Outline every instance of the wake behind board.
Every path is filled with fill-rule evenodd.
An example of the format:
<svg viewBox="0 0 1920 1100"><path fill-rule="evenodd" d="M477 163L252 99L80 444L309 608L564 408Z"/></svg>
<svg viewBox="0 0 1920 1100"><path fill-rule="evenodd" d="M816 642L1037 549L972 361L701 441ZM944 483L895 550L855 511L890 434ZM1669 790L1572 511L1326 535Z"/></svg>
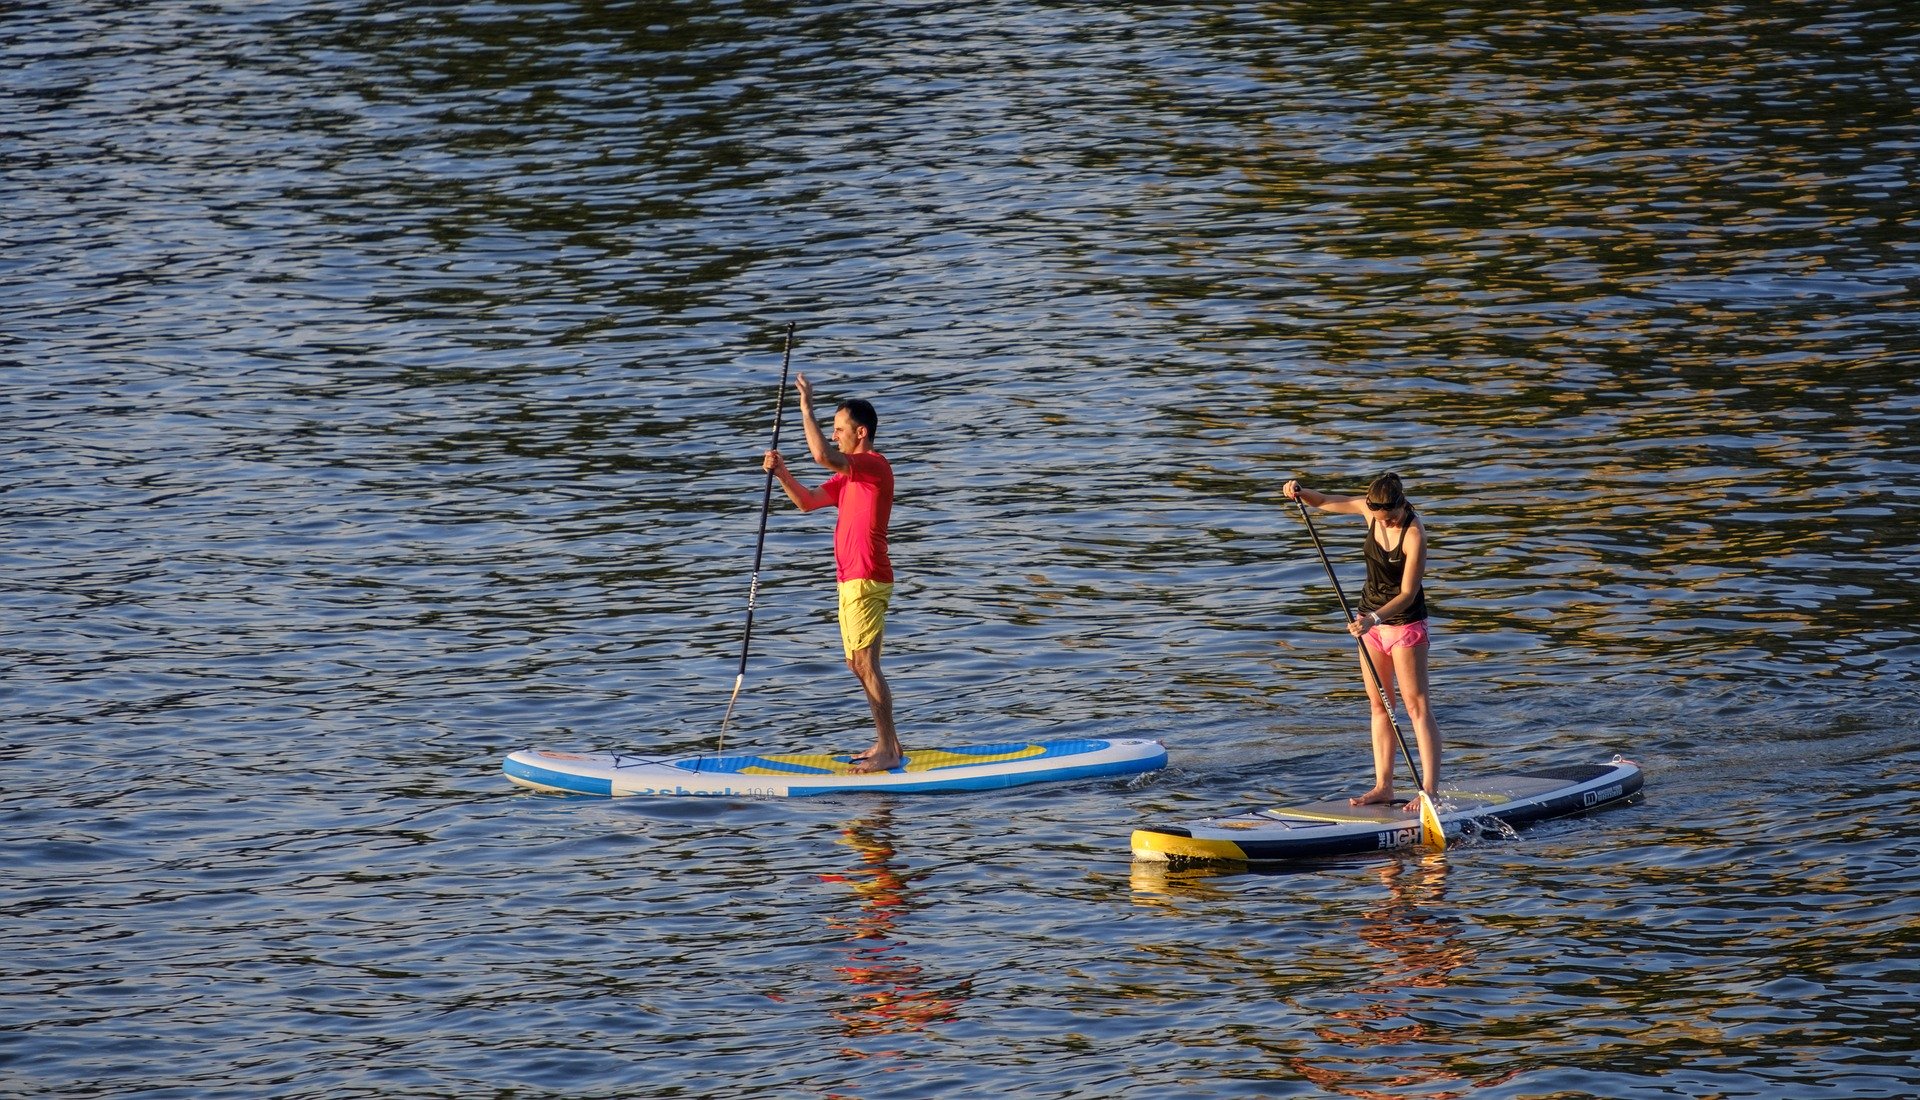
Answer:
<svg viewBox="0 0 1920 1100"><path fill-rule="evenodd" d="M1199 861L1265 863L1412 847L1426 842L1420 817L1401 804L1353 807L1343 798L1135 830L1130 841L1136 860L1178 862ZM1626 802L1642 789L1643 778L1640 766L1619 757L1602 765L1570 764L1481 777L1440 789L1438 801L1440 823L1450 839L1459 835L1468 822L1499 820L1513 827Z"/></svg>
<svg viewBox="0 0 1920 1100"><path fill-rule="evenodd" d="M506 757L502 771L516 784L545 792L607 796L670 796L773 798L862 791L907 793L996 789L1026 784L1131 774L1163 768L1168 754L1160 742L1141 739L1074 739L911 750L898 768L879 773L854 773L848 756L797 753L763 754L747 753L664 756L565 752L541 749L519 750Z"/></svg>

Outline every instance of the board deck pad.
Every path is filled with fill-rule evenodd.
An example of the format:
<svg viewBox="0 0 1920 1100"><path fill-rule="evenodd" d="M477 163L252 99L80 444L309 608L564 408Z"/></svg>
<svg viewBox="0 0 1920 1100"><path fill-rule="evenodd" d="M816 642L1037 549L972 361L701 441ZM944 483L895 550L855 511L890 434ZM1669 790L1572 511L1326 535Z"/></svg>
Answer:
<svg viewBox="0 0 1920 1100"><path fill-rule="evenodd" d="M1131 843L1135 859L1168 862L1274 862L1411 847L1429 842L1418 814L1410 813L1405 801L1357 808L1337 798L1161 826L1150 826L1134 831ZM1476 822L1497 821L1514 826L1627 802L1638 794L1644 782L1640 767L1619 757L1608 763L1560 765L1468 779L1456 787L1442 786L1437 800L1441 827L1452 839Z"/></svg>
<svg viewBox="0 0 1920 1100"><path fill-rule="evenodd" d="M706 758L695 766L694 770L749 775L854 775L852 757L826 754L757 754ZM899 770L907 773L926 772L968 764L981 764L1034 758L1045 754L1047 750L1036 743L1016 746L988 746L954 749L938 749L905 753Z"/></svg>
<svg viewBox="0 0 1920 1100"><path fill-rule="evenodd" d="M610 796L788 797L865 790L912 792L994 789L1031 783L1131 774L1164 767L1167 752L1159 742L1141 739L1097 739L1087 738L907 750L900 767L877 773L855 773L851 756L825 753L744 753L661 756L526 749L508 755L502 771L516 784L545 792Z"/></svg>

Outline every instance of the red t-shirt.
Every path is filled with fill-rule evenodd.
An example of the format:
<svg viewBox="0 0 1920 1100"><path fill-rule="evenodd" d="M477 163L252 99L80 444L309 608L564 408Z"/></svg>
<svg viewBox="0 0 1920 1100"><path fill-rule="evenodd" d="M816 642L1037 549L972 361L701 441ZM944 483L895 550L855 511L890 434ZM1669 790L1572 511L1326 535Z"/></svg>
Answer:
<svg viewBox="0 0 1920 1100"><path fill-rule="evenodd" d="M837 473L821 486L838 510L834 543L838 581L866 579L890 584L894 580L888 552L888 532L894 485L890 463L879 453L844 454L848 468Z"/></svg>

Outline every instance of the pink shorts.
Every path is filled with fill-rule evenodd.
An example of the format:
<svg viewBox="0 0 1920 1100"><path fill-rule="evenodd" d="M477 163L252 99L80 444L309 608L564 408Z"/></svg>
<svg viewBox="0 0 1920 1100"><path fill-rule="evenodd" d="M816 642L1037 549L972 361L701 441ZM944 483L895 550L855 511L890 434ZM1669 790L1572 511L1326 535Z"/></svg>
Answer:
<svg viewBox="0 0 1920 1100"><path fill-rule="evenodd" d="M1383 624L1371 628L1362 636L1369 648L1384 656L1396 648L1411 647L1426 643L1430 639L1426 619L1402 625Z"/></svg>

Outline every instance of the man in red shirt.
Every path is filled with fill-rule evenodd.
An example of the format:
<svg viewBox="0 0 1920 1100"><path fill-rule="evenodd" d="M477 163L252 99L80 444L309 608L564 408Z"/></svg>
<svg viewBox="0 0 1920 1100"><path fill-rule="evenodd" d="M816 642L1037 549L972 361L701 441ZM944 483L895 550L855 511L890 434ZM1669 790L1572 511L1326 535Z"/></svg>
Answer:
<svg viewBox="0 0 1920 1100"><path fill-rule="evenodd" d="M872 448L878 417L870 402L856 398L841 403L834 416L833 440L838 452L829 448L811 408L812 387L802 374L795 377L801 418L813 461L835 472L819 489L810 489L795 479L776 450L767 451L762 466L776 475L789 498L805 513L829 506L838 507L834 543L839 599L839 621L847 664L865 689L877 732L876 745L853 758L854 772L886 771L901 765L902 753L894 724L891 695L880 665L884 618L893 589L893 574L888 553L888 527L895 483L889 462Z"/></svg>

